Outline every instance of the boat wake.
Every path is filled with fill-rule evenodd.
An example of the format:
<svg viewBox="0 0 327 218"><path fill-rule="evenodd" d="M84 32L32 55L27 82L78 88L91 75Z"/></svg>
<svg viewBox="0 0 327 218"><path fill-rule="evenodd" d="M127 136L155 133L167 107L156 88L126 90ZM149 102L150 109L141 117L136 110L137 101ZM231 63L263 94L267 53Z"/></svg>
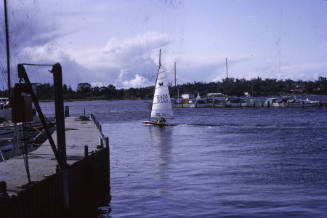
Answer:
<svg viewBox="0 0 327 218"><path fill-rule="evenodd" d="M178 126L196 126L211 127L220 127L225 125L217 124L211 124L197 123L193 123L191 124L175 124Z"/></svg>

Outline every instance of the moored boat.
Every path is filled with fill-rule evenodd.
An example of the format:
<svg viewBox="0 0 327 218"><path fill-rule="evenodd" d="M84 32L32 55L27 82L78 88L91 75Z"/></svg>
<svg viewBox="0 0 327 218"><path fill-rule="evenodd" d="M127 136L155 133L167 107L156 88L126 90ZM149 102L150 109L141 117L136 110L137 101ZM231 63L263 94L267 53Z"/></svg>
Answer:
<svg viewBox="0 0 327 218"><path fill-rule="evenodd" d="M264 103L264 106L267 107L287 107L287 104L285 100L277 98L267 98Z"/></svg>
<svg viewBox="0 0 327 218"><path fill-rule="evenodd" d="M220 93L208 93L207 96L207 100L210 107L219 108L226 107L226 96L224 94Z"/></svg>
<svg viewBox="0 0 327 218"><path fill-rule="evenodd" d="M185 108L195 108L196 103L195 105L195 103L194 94L182 94L182 107Z"/></svg>
<svg viewBox="0 0 327 218"><path fill-rule="evenodd" d="M307 98L303 101L304 103L304 107L315 107L320 106L320 102L318 101L310 100Z"/></svg>
<svg viewBox="0 0 327 218"><path fill-rule="evenodd" d="M1 121L5 121L9 122L11 119L11 108L9 106L9 99L4 97L1 97L0 100L0 123Z"/></svg>
<svg viewBox="0 0 327 218"><path fill-rule="evenodd" d="M173 105L173 107L178 108L195 108L196 106L196 100L194 99L194 95L192 94L182 94L181 98L177 99Z"/></svg>
<svg viewBox="0 0 327 218"><path fill-rule="evenodd" d="M237 107L241 107L242 103L246 103L245 102L242 98L238 97L230 96L232 97L228 97L226 100L226 107L237 108Z"/></svg>
<svg viewBox="0 0 327 218"><path fill-rule="evenodd" d="M208 104L207 98L201 98L200 93L199 95L199 91L195 100L195 107L198 108L205 108L209 107L209 102Z"/></svg>
<svg viewBox="0 0 327 218"><path fill-rule="evenodd" d="M196 100L196 108L206 108L210 107L210 103L209 105L207 98L202 98L198 100Z"/></svg>
<svg viewBox="0 0 327 218"><path fill-rule="evenodd" d="M287 106L291 108L301 108L312 107L316 107L320 105L320 102L318 101L309 100L307 97L305 100L293 98L292 99L288 99L287 102Z"/></svg>

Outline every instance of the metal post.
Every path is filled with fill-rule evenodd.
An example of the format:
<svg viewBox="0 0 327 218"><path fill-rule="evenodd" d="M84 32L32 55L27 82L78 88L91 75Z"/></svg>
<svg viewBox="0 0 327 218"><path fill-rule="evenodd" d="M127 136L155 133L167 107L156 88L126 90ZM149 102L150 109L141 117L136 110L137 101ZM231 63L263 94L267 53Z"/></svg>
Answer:
<svg viewBox="0 0 327 218"><path fill-rule="evenodd" d="M14 123L14 127L16 139L15 138L14 149L13 154L16 156L20 155L19 154L20 141L20 137L19 133L20 133L19 125L16 124L18 123Z"/></svg>
<svg viewBox="0 0 327 218"><path fill-rule="evenodd" d="M23 146L23 155L25 168L27 175L28 182L30 185L31 181L31 177L29 167L28 154L28 150L27 146L28 146L24 141Z"/></svg>
<svg viewBox="0 0 327 218"><path fill-rule="evenodd" d="M64 205L65 209L70 207L69 191L69 172L67 169L66 144L65 137L65 122L64 105L63 96L62 73L62 69L60 64L56 63L52 68L51 72L53 73L54 86L55 96L55 110L56 122L57 138L57 142L59 157L61 161L61 162L64 166L64 169L62 173L63 191Z"/></svg>
<svg viewBox="0 0 327 218"><path fill-rule="evenodd" d="M70 207L69 190L69 172L67 168L62 171L62 178L63 192L64 208L66 208L66 209Z"/></svg>
<svg viewBox="0 0 327 218"><path fill-rule="evenodd" d="M174 75L175 89L175 97L177 94L177 82L176 79L177 81L176 74L176 62L174 62Z"/></svg>
<svg viewBox="0 0 327 218"><path fill-rule="evenodd" d="M5 159L2 153L1 147L0 149L0 156L3 162L4 160L5 162Z"/></svg>
<svg viewBox="0 0 327 218"><path fill-rule="evenodd" d="M6 49L7 61L7 65L8 87L8 97L12 96L11 95L11 90L10 73L10 54L9 37L8 25L7 8L7 2L8 1L4 0L4 7L5 23L6 42Z"/></svg>
<svg viewBox="0 0 327 218"><path fill-rule="evenodd" d="M69 106L65 106L65 117L69 117L70 116L69 113Z"/></svg>
<svg viewBox="0 0 327 218"><path fill-rule="evenodd" d="M53 74L54 83L55 99L55 114L56 118L57 140L58 152L62 163L67 166L66 152L65 131L64 110L63 92L62 79L62 70L61 65L58 63L54 65L51 71Z"/></svg>
<svg viewBox="0 0 327 218"><path fill-rule="evenodd" d="M107 137L104 138L105 142L105 147L108 148L109 148L109 138Z"/></svg>
<svg viewBox="0 0 327 218"><path fill-rule="evenodd" d="M84 147L84 158L87 158L88 156L88 147L86 144Z"/></svg>
<svg viewBox="0 0 327 218"><path fill-rule="evenodd" d="M226 57L226 77L228 80L228 72L229 74L228 69L228 62Z"/></svg>

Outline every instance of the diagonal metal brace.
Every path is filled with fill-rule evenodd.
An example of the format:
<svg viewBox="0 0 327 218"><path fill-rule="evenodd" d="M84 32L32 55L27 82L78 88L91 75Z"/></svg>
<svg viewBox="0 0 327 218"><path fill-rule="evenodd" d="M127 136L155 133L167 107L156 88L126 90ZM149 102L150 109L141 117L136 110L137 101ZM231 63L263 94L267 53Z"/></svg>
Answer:
<svg viewBox="0 0 327 218"><path fill-rule="evenodd" d="M32 86L26 72L25 68L23 64L18 64L18 76L19 78L24 80L27 85L28 90L39 116L43 126L46 133L52 149L59 166L61 170L65 169L66 165L63 162L59 155L58 151L56 147L53 139L48 127L47 124L46 120L41 109L37 98L33 91Z"/></svg>

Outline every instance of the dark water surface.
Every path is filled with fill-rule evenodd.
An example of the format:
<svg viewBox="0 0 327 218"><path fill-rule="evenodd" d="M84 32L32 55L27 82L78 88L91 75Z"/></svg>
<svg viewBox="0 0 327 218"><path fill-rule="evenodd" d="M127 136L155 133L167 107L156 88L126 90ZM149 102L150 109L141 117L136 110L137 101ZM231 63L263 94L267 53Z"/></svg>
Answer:
<svg viewBox="0 0 327 218"><path fill-rule="evenodd" d="M247 217L284 217L288 216L305 217L326 217L327 207L327 108L231 108L174 109L175 119L168 121L180 125L162 128L141 124L148 116L148 101L97 101L95 102L76 102L68 103L72 115L81 115L85 106L87 113L93 113L102 122L104 134L110 137L111 161L111 190L112 200L109 206L103 208L103 217Z"/></svg>

